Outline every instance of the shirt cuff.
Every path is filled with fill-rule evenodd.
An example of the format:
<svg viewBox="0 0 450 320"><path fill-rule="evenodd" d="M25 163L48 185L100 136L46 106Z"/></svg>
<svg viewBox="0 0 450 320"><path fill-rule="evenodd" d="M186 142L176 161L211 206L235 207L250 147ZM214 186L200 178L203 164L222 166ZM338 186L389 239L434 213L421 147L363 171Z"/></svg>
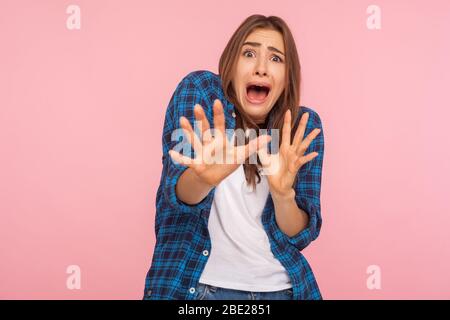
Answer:
<svg viewBox="0 0 450 320"><path fill-rule="evenodd" d="M174 209L180 212L185 213L201 212L202 210L210 208L212 201L213 192L209 192L207 196L203 200L197 204L193 205L187 204L183 202L177 197L176 192L176 185L179 179L184 172L188 167L176 163L169 157L171 156L166 156L165 162L166 160L167 171L165 175L165 179L164 194L169 205Z"/></svg>
<svg viewBox="0 0 450 320"><path fill-rule="evenodd" d="M309 217L308 226L295 235L291 237L287 236L289 243L295 246L297 249L302 250L308 246L311 242L317 238L318 232L320 229L320 213L318 208L310 201L300 195L296 195L295 198L298 207L306 213Z"/></svg>

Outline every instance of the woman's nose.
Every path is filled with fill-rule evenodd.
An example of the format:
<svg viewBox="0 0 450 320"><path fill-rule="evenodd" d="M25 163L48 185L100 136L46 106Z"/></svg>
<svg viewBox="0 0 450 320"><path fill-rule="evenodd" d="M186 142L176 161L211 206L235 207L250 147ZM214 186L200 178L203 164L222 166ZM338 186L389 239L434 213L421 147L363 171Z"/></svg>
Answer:
<svg viewBox="0 0 450 320"><path fill-rule="evenodd" d="M265 63L262 59L258 59L257 63L255 67L255 74L261 76L267 76L267 67Z"/></svg>

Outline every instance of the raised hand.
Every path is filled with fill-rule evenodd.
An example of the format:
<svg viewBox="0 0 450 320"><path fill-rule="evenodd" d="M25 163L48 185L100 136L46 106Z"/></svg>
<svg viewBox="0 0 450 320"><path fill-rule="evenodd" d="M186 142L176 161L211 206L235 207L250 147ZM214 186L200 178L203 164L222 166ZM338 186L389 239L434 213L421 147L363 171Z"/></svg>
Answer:
<svg viewBox="0 0 450 320"><path fill-rule="evenodd" d="M248 144L239 146L234 146L233 140L228 141L225 129L225 119L223 110L223 106L220 100L216 99L213 105L213 115L214 131L211 128L202 106L197 104L194 108L194 114L196 121L200 122L201 126L201 136L199 137L194 131L188 119L184 117L180 117L180 125L188 140L195 152L195 158L187 157L173 150L169 151L171 158L177 162L187 166L193 170L198 178L203 182L212 186L216 186L225 178L235 170L251 155L267 145L270 140L270 136L266 135L262 135L255 139L251 140Z"/></svg>
<svg viewBox="0 0 450 320"><path fill-rule="evenodd" d="M265 147L257 151L263 166L263 172L267 177L269 185L270 191L273 195L287 195L293 191L293 184L298 171L306 163L314 159L319 154L316 152L312 152L307 155L304 154L310 144L317 136L321 130L316 127L304 140L303 138L310 113L303 114L291 144L291 113L289 109L285 114L282 135L282 140L278 154L268 154Z"/></svg>

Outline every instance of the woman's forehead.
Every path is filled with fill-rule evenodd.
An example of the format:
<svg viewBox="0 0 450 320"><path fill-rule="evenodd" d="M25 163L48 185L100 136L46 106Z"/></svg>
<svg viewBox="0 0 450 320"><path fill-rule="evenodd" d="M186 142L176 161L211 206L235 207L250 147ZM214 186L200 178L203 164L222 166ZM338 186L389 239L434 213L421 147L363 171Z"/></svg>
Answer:
<svg viewBox="0 0 450 320"><path fill-rule="evenodd" d="M244 43L251 43L257 46L270 47L274 47L284 52L284 42L282 34L278 31L270 29L256 29L250 33L245 40Z"/></svg>

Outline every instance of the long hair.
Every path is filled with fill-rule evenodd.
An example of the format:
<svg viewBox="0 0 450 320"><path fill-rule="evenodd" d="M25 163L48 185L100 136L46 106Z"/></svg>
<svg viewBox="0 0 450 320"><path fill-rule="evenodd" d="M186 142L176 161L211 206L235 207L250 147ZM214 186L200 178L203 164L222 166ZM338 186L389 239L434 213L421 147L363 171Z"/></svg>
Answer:
<svg viewBox="0 0 450 320"><path fill-rule="evenodd" d="M283 37L285 49L285 64L286 68L285 77L285 88L268 115L265 122L264 126L268 126L268 119L272 118L270 125L270 129L277 129L281 132L284 121L284 114L289 108L291 111L293 123L297 118L300 106L300 86L301 68L295 42L291 32L287 25L281 18L274 16L252 15L243 22L234 33L225 48L220 58L219 65L219 73L221 78L223 91L226 97L235 107L237 111L236 116L236 129L255 129L259 134L259 127L244 111L237 98L232 81L240 52L246 38L256 29L270 29L280 32ZM256 178L260 182L261 178L256 164L250 164L248 159L243 165L247 183L255 189L256 185Z"/></svg>

